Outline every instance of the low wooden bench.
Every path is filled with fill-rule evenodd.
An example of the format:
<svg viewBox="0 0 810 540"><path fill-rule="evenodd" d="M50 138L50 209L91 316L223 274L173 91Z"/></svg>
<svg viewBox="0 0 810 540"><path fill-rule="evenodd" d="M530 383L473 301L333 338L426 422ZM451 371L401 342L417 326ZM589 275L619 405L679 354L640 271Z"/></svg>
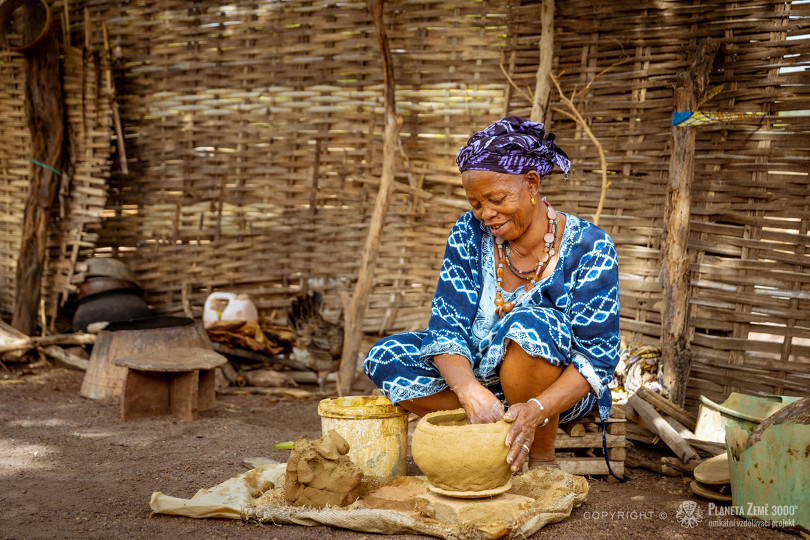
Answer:
<svg viewBox="0 0 810 540"><path fill-rule="evenodd" d="M228 361L225 357L209 349L188 348L170 348L114 359L113 364L127 368L121 400L121 412L124 419L171 414L188 421L197 420L198 412L215 408L215 368L223 365Z"/></svg>

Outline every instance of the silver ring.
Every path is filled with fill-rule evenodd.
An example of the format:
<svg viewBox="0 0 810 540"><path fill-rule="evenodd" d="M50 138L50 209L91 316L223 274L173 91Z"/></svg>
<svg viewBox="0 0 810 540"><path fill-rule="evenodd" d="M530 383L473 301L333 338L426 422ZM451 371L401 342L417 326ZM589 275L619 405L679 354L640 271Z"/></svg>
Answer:
<svg viewBox="0 0 810 540"><path fill-rule="evenodd" d="M525 444L524 444L520 447L528 454L530 452L530 448Z"/></svg>

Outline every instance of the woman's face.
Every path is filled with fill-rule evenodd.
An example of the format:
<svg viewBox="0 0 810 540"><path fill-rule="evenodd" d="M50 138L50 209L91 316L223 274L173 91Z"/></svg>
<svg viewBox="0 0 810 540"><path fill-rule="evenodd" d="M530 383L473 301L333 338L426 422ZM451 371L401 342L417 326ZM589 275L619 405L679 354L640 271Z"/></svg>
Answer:
<svg viewBox="0 0 810 540"><path fill-rule="evenodd" d="M515 175L486 171L468 170L462 173L463 186L475 217L489 228L493 235L509 240L517 239L528 230L533 219L536 206L531 204L531 196L536 193L536 187L532 185L533 174Z"/></svg>

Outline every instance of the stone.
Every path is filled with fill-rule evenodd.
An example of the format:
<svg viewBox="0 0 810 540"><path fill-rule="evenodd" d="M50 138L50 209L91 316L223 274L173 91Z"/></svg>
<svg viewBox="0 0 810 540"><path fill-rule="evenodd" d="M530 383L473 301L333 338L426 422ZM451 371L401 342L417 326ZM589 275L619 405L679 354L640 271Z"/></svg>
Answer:
<svg viewBox="0 0 810 540"><path fill-rule="evenodd" d="M433 493L427 493L416 498L417 509L423 514L444 523L453 525L468 522L479 524L494 524L516 521L521 513L529 509L534 499L520 495L505 493L490 498L476 499L459 499Z"/></svg>

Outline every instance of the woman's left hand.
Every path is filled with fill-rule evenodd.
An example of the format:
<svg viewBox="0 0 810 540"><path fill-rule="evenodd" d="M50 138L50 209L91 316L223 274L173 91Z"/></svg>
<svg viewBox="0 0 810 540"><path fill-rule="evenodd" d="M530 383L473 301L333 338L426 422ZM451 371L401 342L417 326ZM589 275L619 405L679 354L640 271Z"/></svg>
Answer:
<svg viewBox="0 0 810 540"><path fill-rule="evenodd" d="M521 469L524 463L528 460L536 429L546 418L544 411L529 403L517 403L510 406L504 416L504 420L512 423L504 444L511 447L507 455L507 461L511 466L511 470L515 472Z"/></svg>

